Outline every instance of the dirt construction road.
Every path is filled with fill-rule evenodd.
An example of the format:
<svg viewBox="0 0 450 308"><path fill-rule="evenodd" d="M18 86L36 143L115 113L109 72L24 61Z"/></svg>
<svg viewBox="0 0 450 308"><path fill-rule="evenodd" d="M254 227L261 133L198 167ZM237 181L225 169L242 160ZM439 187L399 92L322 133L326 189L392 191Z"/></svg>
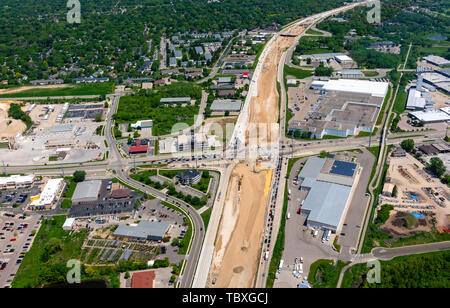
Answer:
<svg viewBox="0 0 450 308"><path fill-rule="evenodd" d="M262 245L261 241L264 230L264 220L272 176L272 170L263 170L258 173L253 172L254 162L245 162L237 165L233 171L229 184L215 248L211 269L207 285L211 287L232 288L246 288L253 287ZM278 36L268 47L267 54L263 61L257 85L258 94L250 101L248 122L246 132L246 147L265 147L269 142L279 143L279 130L272 130L273 125L277 125L279 116L279 94L277 88L277 76L278 68L283 52L295 42L295 37ZM305 29L297 25L285 30L283 34L298 36Z"/></svg>
<svg viewBox="0 0 450 308"><path fill-rule="evenodd" d="M271 45L264 60L262 70L258 82L258 92L257 96L253 98L250 105L249 120L249 129L246 133L247 139L247 144L254 145L255 143L259 145L264 144L270 141L278 142L279 136L272 136L273 133L277 133L270 129L266 128L264 134L258 133L258 141L248 140L248 136L252 134L251 130L255 127L265 124L270 127L269 125L278 123L279 113L279 94L277 88L277 71L283 52L295 42L295 37L287 37L279 36ZM297 25L283 32L284 35L300 35L305 28Z"/></svg>
<svg viewBox="0 0 450 308"><path fill-rule="evenodd" d="M261 236L264 224L265 205L269 191L272 171L268 170L262 171L258 174L254 173L251 167L244 164L239 164L233 171L229 185L218 236L212 265L208 281L208 285L212 286L212 279L216 279L214 287L228 288L243 287L247 288L252 287L253 282L256 271L260 248Z"/></svg>

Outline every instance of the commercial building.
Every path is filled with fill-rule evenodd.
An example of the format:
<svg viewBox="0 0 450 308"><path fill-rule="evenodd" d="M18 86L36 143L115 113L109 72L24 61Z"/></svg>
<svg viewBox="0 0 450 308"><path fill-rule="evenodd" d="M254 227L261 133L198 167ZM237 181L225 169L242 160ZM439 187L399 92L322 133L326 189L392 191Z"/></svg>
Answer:
<svg viewBox="0 0 450 308"><path fill-rule="evenodd" d="M329 81L316 80L312 82L311 87L313 89L328 91L333 91L347 93L351 93L364 94L384 98L387 94L389 87L389 82L374 82L366 80L344 79L339 79L337 80L327 80Z"/></svg>
<svg viewBox="0 0 450 308"><path fill-rule="evenodd" d="M78 83L102 83L110 81L108 77L98 78L87 78L83 77L81 78L77 78L73 79L73 82Z"/></svg>
<svg viewBox="0 0 450 308"><path fill-rule="evenodd" d="M170 224L165 223L161 222L151 221L142 221L138 224L128 225L119 225L119 226L114 233L114 236L117 237L129 239L145 240L160 241L165 237L170 228Z"/></svg>
<svg viewBox="0 0 450 308"><path fill-rule="evenodd" d="M162 154L173 153L187 151L192 151L197 150L199 151L204 150L208 150L214 147L220 147L221 143L216 136L202 134L201 132L197 134L191 135L190 134L167 138L159 141L159 153Z"/></svg>
<svg viewBox="0 0 450 308"><path fill-rule="evenodd" d="M431 145L423 145L418 148L422 153L423 153L428 156L435 155L439 154L441 152L435 146Z"/></svg>
<svg viewBox="0 0 450 308"><path fill-rule="evenodd" d="M152 128L153 124L153 121L151 120L140 120L142 121L138 121L134 124L131 124L131 128L135 129L139 129Z"/></svg>
<svg viewBox="0 0 450 308"><path fill-rule="evenodd" d="M191 98L189 97L177 97L175 98L161 98L160 103L168 104L173 103L189 103L191 102Z"/></svg>
<svg viewBox="0 0 450 308"><path fill-rule="evenodd" d="M345 137L357 135L361 132L373 132L376 122L384 101L384 97L374 96L367 94L344 93L333 91L321 96L312 107L303 120L299 121L292 121L288 127L288 132L297 131L311 133L312 137L318 138L322 138L326 135Z"/></svg>
<svg viewBox="0 0 450 308"><path fill-rule="evenodd" d="M406 109L409 110L422 110L426 108L427 107L432 107L433 105L432 97L431 97L430 93L424 90L420 91L417 87L414 87L410 88L407 100Z"/></svg>
<svg viewBox="0 0 450 308"><path fill-rule="evenodd" d="M36 179L35 174L30 174L32 175L24 175L26 176L18 175L13 175L6 177L0 177L0 189L11 189L26 188L30 187L35 183Z"/></svg>
<svg viewBox="0 0 450 308"><path fill-rule="evenodd" d="M446 122L450 121L450 114L449 114L442 110L431 109L429 110L411 112L408 114L413 120L422 121L426 124L437 123Z"/></svg>
<svg viewBox="0 0 450 308"><path fill-rule="evenodd" d="M63 84L64 82L64 80L60 79L51 79L47 80L34 80L30 81L31 84L35 86L38 85L46 85L59 84Z"/></svg>
<svg viewBox="0 0 450 308"><path fill-rule="evenodd" d="M348 79L361 78L365 77L363 73L361 71L357 70L344 70L337 72L337 75L342 78Z"/></svg>
<svg viewBox="0 0 450 308"><path fill-rule="evenodd" d="M450 69L440 69L430 72L425 72L419 75L423 78L424 82L447 94L450 94Z"/></svg>
<svg viewBox="0 0 450 308"><path fill-rule="evenodd" d="M307 226L318 229L327 230L334 232L339 232L342 226L343 218L347 211L348 206L352 198L353 192L359 178L360 170L359 165L355 163L342 161L331 159L326 159L315 157L310 157L297 178L300 182L301 190L307 191L307 195L300 208L301 214L307 216Z"/></svg>
<svg viewBox="0 0 450 308"><path fill-rule="evenodd" d="M226 83L231 83L232 81L232 77L220 77L217 79L217 83L221 84Z"/></svg>
<svg viewBox="0 0 450 308"><path fill-rule="evenodd" d="M433 55L429 55L429 56L423 58L423 60L424 60L429 63L436 66L446 66L450 65L450 61L442 57Z"/></svg>
<svg viewBox="0 0 450 308"><path fill-rule="evenodd" d="M301 55L300 58L302 60L307 60L309 57L312 61L316 61L319 62L325 60L325 61L338 57L345 56L345 54L343 53L324 53L322 54L317 54L305 55Z"/></svg>
<svg viewBox="0 0 450 308"><path fill-rule="evenodd" d="M392 183L385 183L383 187L382 193L384 196L391 197L393 196L393 193L395 185Z"/></svg>
<svg viewBox="0 0 450 308"><path fill-rule="evenodd" d="M73 227L75 222L75 218L67 218L64 223L62 227L64 231L69 231L73 230Z"/></svg>
<svg viewBox="0 0 450 308"><path fill-rule="evenodd" d="M65 186L65 181L61 177L57 179L50 179L46 184L43 190L39 196L30 197L32 201L30 205L33 209L49 209L56 205L58 199L57 198L64 188Z"/></svg>
<svg viewBox="0 0 450 308"><path fill-rule="evenodd" d="M145 141L137 140L134 145L130 146L129 149L129 154L144 154L148 152L148 143Z"/></svg>
<svg viewBox="0 0 450 308"><path fill-rule="evenodd" d="M227 111L232 112L239 112L241 109L242 105L242 101L232 101L218 100L214 100L211 106L211 111L214 112L225 112Z"/></svg>
<svg viewBox="0 0 450 308"><path fill-rule="evenodd" d="M153 288L155 284L155 273L152 269L151 271L146 271L133 273L132 278L131 284L131 288Z"/></svg>
<svg viewBox="0 0 450 308"><path fill-rule="evenodd" d="M186 185L191 185L196 184L201 181L201 176L202 174L196 170L192 170L194 169L190 170L177 174L176 177L180 182L181 184Z"/></svg>
<svg viewBox="0 0 450 308"><path fill-rule="evenodd" d="M338 55L334 57L337 62L342 65L349 65L354 63L353 59L346 55Z"/></svg>
<svg viewBox="0 0 450 308"><path fill-rule="evenodd" d="M75 204L80 204L94 202L98 200L101 187L102 187L102 181L100 180L93 180L89 181L85 181L78 183L72 198L72 204L77 205Z"/></svg>
<svg viewBox="0 0 450 308"><path fill-rule="evenodd" d="M392 152L391 156L394 157L406 157L406 152L403 148L399 147L398 147L393 151Z"/></svg>
<svg viewBox="0 0 450 308"><path fill-rule="evenodd" d="M127 188L123 188L121 189L117 189L112 191L111 194L111 198L116 199L121 199L130 197L131 193L131 190Z"/></svg>

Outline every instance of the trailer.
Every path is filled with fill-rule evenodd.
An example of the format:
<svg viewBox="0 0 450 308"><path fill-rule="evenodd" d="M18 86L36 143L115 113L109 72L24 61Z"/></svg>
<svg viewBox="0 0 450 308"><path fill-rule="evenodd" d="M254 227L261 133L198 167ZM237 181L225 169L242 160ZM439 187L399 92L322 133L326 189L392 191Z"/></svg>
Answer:
<svg viewBox="0 0 450 308"><path fill-rule="evenodd" d="M278 271L281 271L283 267L284 261L282 260L280 260L280 262L279 266Z"/></svg>

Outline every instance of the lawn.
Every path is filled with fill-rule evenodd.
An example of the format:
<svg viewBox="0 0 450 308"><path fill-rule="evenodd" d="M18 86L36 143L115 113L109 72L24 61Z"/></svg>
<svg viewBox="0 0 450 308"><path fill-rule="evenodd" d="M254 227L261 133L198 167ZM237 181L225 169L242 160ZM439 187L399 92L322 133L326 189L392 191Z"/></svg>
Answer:
<svg viewBox="0 0 450 308"><path fill-rule="evenodd" d="M381 261L381 280L379 284L375 283L370 284L364 277L370 269L364 264L358 264L351 267L345 272L341 287L344 288L353 288L357 287L370 288L450 288L450 282L449 278L450 274L450 268L448 265L450 261L450 251L442 251L416 255L397 257L389 261Z"/></svg>
<svg viewBox="0 0 450 308"><path fill-rule="evenodd" d="M379 75L379 73L375 71L364 71L363 74L367 77L375 77Z"/></svg>
<svg viewBox="0 0 450 308"><path fill-rule="evenodd" d="M0 95L0 98L11 97L11 98L30 97L36 97L59 96L67 96L90 95L105 95L113 92L114 87L114 83L98 83L96 84L85 84L69 85L71 86L66 88L40 89L31 89L20 92L8 94L4 94Z"/></svg>
<svg viewBox="0 0 450 308"><path fill-rule="evenodd" d="M298 79L303 79L312 76L312 71L305 70L293 68L287 65L285 65L284 70L284 74L285 80L287 76L293 76Z"/></svg>
<svg viewBox="0 0 450 308"><path fill-rule="evenodd" d="M209 223L209 222L212 211L212 207L209 208L201 214L202 219L204 223L204 227L206 231Z"/></svg>
<svg viewBox="0 0 450 308"><path fill-rule="evenodd" d="M202 176L200 182L196 184L191 185L191 187L200 191L206 194L208 191L209 184L212 177L209 173L204 171L202 174Z"/></svg>
<svg viewBox="0 0 450 308"><path fill-rule="evenodd" d="M315 288L336 288L339 277L342 270L349 262L343 262L339 260L335 265L332 260L321 259L311 264L310 271L308 277L308 282Z"/></svg>
<svg viewBox="0 0 450 308"><path fill-rule="evenodd" d="M67 270L66 262L71 259L78 259L81 254L81 248L83 243L87 237L88 233L87 231L72 233L63 230L62 226L67 216L54 216L53 220L43 220L42 224L31 249L26 255L12 283L12 287L17 288L24 288L35 287L39 285L65 282Z"/></svg>
<svg viewBox="0 0 450 308"><path fill-rule="evenodd" d="M319 31L311 29L308 29L306 32L306 34L315 35L323 35L323 33Z"/></svg>

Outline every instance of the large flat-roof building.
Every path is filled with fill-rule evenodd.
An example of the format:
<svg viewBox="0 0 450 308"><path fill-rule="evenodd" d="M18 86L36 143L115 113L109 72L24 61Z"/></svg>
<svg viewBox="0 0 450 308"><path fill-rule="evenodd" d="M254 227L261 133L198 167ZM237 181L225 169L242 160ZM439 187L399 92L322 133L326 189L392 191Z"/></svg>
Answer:
<svg viewBox="0 0 450 308"><path fill-rule="evenodd" d="M190 97L176 97L172 98L161 98L160 103L168 104L173 103L190 103L191 99Z"/></svg>
<svg viewBox="0 0 450 308"><path fill-rule="evenodd" d="M429 63L436 66L446 66L450 65L450 61L442 57L433 55L429 55L429 56L423 58L423 60L424 60Z"/></svg>
<svg viewBox="0 0 450 308"><path fill-rule="evenodd" d="M147 288L154 288L155 282L155 273L152 269L151 271L146 271L134 273L133 272L131 284L131 288L140 288L138 289Z"/></svg>
<svg viewBox="0 0 450 308"><path fill-rule="evenodd" d="M94 202L98 200L100 190L102 186L102 181L100 180L93 180L89 181L86 181L78 183L72 198L72 204L76 205L77 204L87 203Z"/></svg>
<svg viewBox="0 0 450 308"><path fill-rule="evenodd" d="M423 79L424 83L431 85L437 89L449 95L450 91L450 69L440 69L430 72L425 72L420 75Z"/></svg>
<svg viewBox="0 0 450 308"><path fill-rule="evenodd" d="M427 106L431 107L433 104L432 98L429 92L423 90L421 91L414 87L412 87L409 91L406 105L406 109L409 110L422 110L426 108Z"/></svg>
<svg viewBox="0 0 450 308"><path fill-rule="evenodd" d="M218 100L214 100L211 106L211 111L214 112L225 112L227 111L232 112L239 112L241 109L242 105L242 101L234 101Z"/></svg>
<svg viewBox="0 0 450 308"><path fill-rule="evenodd" d="M11 189L24 188L31 187L34 183L36 179L35 174L30 174L32 175L13 175L6 177L0 177L0 189Z"/></svg>
<svg viewBox="0 0 450 308"><path fill-rule="evenodd" d="M321 96L318 100L312 107L303 120L299 121L293 121L289 124L288 131L290 132L294 131L309 132L314 137L320 139L327 135L345 137L357 135L361 132L373 132L376 121L384 102L384 97L374 96L369 94L349 93L334 92L328 92L325 96Z"/></svg>
<svg viewBox="0 0 450 308"><path fill-rule="evenodd" d="M131 128L135 129L139 129L152 128L153 124L153 121L151 120L140 120L142 121L138 121L134 124L131 124Z"/></svg>
<svg viewBox="0 0 450 308"><path fill-rule="evenodd" d="M146 240L161 241L165 236L169 230L170 224L165 223L161 222L151 221L142 221L135 225L119 225L119 226L114 233L114 236L124 238L131 239Z"/></svg>
<svg viewBox="0 0 450 308"><path fill-rule="evenodd" d="M311 83L311 88L316 89L327 91L334 91L339 92L361 94L365 94L377 97L382 97L384 98L387 94L389 87L389 82L375 82L366 80L346 79L338 79L336 80L330 80L326 81L316 80Z"/></svg>
<svg viewBox="0 0 450 308"><path fill-rule="evenodd" d="M301 183L301 189L307 191L307 195L301 207L301 214L307 216L307 226L318 229L327 230L338 233L342 226L343 220L352 197L354 189L359 178L360 168L357 163L314 157L310 157L300 173L298 178Z"/></svg>
<svg viewBox="0 0 450 308"><path fill-rule="evenodd" d="M433 109L429 110L411 112L407 115L411 117L411 118L415 120L422 121L426 124L437 123L446 122L450 121L450 114L446 112L442 109L440 110Z"/></svg>
<svg viewBox="0 0 450 308"><path fill-rule="evenodd" d="M46 184L40 195L40 196L31 197L32 201L30 205L33 209L38 209L40 210L45 209L49 209L56 205L58 195L59 195L65 186L65 181L61 177L57 179L50 179Z"/></svg>

